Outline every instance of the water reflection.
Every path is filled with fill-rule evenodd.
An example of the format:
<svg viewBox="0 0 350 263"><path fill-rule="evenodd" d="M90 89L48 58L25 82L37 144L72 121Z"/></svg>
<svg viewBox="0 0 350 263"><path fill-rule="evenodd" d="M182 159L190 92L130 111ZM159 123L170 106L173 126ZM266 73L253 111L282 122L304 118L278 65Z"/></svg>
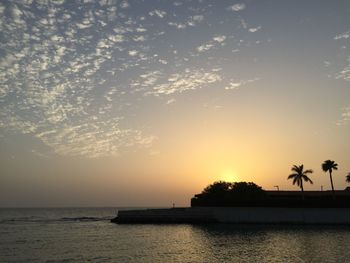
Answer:
<svg viewBox="0 0 350 263"><path fill-rule="evenodd" d="M220 224L200 225L122 225L112 224L107 220L62 220L62 218L104 218L111 213L109 209L86 209L44 209L27 211L18 209L13 212L0 213L0 262L43 262L47 261L60 262L176 262L215 262L318 262L349 262L350 254L348 247L350 240L350 227L312 226L237 225Z"/></svg>
<svg viewBox="0 0 350 263"><path fill-rule="evenodd" d="M199 243L201 247L206 247L202 250L207 251L207 256L217 262L321 262L346 262L350 255L348 249L343 245L350 241L350 227L310 226L281 226L259 225L230 225L218 224L216 225L199 225L193 227L195 241Z"/></svg>

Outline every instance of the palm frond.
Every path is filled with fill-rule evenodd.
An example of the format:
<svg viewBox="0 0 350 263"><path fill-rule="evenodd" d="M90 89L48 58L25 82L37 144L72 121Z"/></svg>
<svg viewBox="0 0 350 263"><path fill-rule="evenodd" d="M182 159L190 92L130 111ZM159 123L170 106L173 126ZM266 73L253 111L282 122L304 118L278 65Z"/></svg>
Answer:
<svg viewBox="0 0 350 263"><path fill-rule="evenodd" d="M322 170L325 172L329 171L331 172L332 170L336 170L338 169L337 165L338 167L338 164L331 160L327 160L323 162L322 165Z"/></svg>
<svg viewBox="0 0 350 263"><path fill-rule="evenodd" d="M302 173L305 174L309 174L313 173L313 170L311 169L307 169L309 170L306 170Z"/></svg>
<svg viewBox="0 0 350 263"><path fill-rule="evenodd" d="M293 179L293 185L297 184L297 186L301 187L303 181L308 182L312 183L313 185L313 181L306 175L314 172L312 171L314 170L310 169L304 171L304 166L303 164L301 165L293 165L291 169L294 173L290 174L288 177L288 179Z"/></svg>
<svg viewBox="0 0 350 263"><path fill-rule="evenodd" d="M294 184L295 186L296 182L299 187L299 181L297 177L294 177L293 182L293 186Z"/></svg>
<svg viewBox="0 0 350 263"><path fill-rule="evenodd" d="M297 174L290 174L288 177L288 179L291 179L297 176Z"/></svg>
<svg viewBox="0 0 350 263"><path fill-rule="evenodd" d="M350 183L350 173L348 173L348 175L346 177L346 182Z"/></svg>

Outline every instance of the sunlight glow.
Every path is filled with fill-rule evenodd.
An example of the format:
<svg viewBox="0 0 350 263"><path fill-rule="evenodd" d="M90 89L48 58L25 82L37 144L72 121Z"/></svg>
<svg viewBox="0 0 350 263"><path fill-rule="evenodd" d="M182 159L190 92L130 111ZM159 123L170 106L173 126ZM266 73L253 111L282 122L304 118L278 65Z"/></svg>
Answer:
<svg viewBox="0 0 350 263"><path fill-rule="evenodd" d="M237 175L235 171L234 172L231 168L227 168L223 170L220 175L220 180L222 180L228 182L234 182L239 181Z"/></svg>

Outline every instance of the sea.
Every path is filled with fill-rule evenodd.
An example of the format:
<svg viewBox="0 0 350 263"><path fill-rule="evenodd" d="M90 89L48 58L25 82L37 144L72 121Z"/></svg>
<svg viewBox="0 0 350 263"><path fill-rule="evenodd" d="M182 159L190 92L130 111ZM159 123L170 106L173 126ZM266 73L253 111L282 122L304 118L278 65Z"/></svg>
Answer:
<svg viewBox="0 0 350 263"><path fill-rule="evenodd" d="M350 262L350 227L343 226L251 225L211 224L205 225L177 224L154 225L156 224L120 225L111 223L110 219L116 216L118 208L1 208L0 212L0 262L209 262L284 262Z"/></svg>

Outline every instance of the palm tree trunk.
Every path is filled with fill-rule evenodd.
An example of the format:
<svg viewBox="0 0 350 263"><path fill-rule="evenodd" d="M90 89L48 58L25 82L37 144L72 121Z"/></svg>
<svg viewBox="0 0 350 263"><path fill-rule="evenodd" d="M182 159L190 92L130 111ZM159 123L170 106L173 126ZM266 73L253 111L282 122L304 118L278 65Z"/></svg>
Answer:
<svg viewBox="0 0 350 263"><path fill-rule="evenodd" d="M301 180L301 185L300 185L302 193L302 200L306 199L305 198L304 195L303 183Z"/></svg>
<svg viewBox="0 0 350 263"><path fill-rule="evenodd" d="M332 173L333 172L329 171L331 184L332 190L333 199L335 199L335 194L333 182L332 177Z"/></svg>

